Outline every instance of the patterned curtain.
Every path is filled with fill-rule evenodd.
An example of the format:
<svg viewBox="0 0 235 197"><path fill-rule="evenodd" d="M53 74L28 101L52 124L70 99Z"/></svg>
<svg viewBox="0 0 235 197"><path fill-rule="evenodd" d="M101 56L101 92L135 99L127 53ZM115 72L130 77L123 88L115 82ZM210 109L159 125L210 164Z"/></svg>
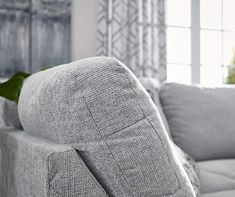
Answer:
<svg viewBox="0 0 235 197"><path fill-rule="evenodd" d="M165 0L99 0L98 5L98 26L97 49L97 55L115 57L123 62L135 73L137 77L149 77L154 78L161 82L165 81L166 77L166 54L165 25Z"/></svg>

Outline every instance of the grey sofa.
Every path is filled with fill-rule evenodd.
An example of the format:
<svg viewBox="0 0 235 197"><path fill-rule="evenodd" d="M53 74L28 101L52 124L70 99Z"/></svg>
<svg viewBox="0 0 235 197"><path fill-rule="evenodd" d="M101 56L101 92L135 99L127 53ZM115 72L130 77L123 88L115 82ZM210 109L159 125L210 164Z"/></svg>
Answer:
<svg viewBox="0 0 235 197"><path fill-rule="evenodd" d="M209 87L191 86L174 83L166 83L160 86L152 79L142 78L141 82L150 93L154 101L159 109L167 131L174 142L187 153L194 158L199 169L199 175L201 196L210 197L230 197L235 196L235 126L234 128L235 108L234 102L235 94L235 87L232 85L224 85L220 87Z"/></svg>
<svg viewBox="0 0 235 197"><path fill-rule="evenodd" d="M30 77L25 83L22 90L18 106L19 120L17 115L5 114L0 131L0 196L18 197L33 196L151 196L191 197L195 195L188 177L174 151L171 140L194 158L200 170L199 174L202 197L228 197L235 196L235 161L232 159L235 153L235 148L232 119L230 115L235 111L229 104L225 107L217 107L218 102L224 106L224 101L229 97L229 103L234 97L233 88L223 89L205 89L177 84L164 84L159 91L156 83L152 80L141 80L142 84L151 94L153 102L139 82L127 68L118 61L107 58L91 58L37 73ZM208 106L213 100L215 105L209 108L210 115L206 109L203 114L201 110ZM15 107L7 107L2 111L14 113ZM219 126L221 119L227 123L221 126L229 128L222 131ZM4 106L14 106L14 104L4 100ZM220 116L216 116L215 112L224 113ZM210 123L217 124L212 129ZM206 134L204 130L209 130L211 134ZM24 130L20 128L20 121L23 126ZM100 134L96 135L95 130ZM192 129L191 124L195 124ZM198 131L198 135L193 135ZM229 136L225 137L228 132Z"/></svg>
<svg viewBox="0 0 235 197"><path fill-rule="evenodd" d="M181 148L196 160L200 171L199 177L202 196L211 197L230 197L235 196L235 126L234 122L235 118L235 107L234 103L235 95L235 87L232 85L226 85L219 87L211 87L190 86L173 83L165 83L160 89L159 94L162 108L168 124L171 136L174 142Z"/></svg>

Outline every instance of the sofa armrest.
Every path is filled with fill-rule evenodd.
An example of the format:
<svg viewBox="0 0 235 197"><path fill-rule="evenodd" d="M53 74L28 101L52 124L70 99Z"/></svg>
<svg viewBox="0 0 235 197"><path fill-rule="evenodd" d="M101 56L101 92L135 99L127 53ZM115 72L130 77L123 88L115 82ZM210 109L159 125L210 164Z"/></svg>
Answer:
<svg viewBox="0 0 235 197"><path fill-rule="evenodd" d="M8 128L0 128L0 194L3 196L17 197L38 196L96 196L108 196L93 176L83 161L74 149L66 145L59 145L47 140L35 137L22 131L18 131Z"/></svg>

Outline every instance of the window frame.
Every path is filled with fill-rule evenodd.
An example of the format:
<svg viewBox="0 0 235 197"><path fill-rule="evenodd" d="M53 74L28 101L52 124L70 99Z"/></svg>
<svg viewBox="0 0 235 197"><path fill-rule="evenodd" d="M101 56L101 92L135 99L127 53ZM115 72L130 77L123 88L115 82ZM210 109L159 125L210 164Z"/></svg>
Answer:
<svg viewBox="0 0 235 197"><path fill-rule="evenodd" d="M234 32L235 34L235 28L234 30L224 29L223 23L224 19L224 15L223 13L224 11L223 6L224 2L225 1L221 0L221 26L219 29L207 28L201 27L201 9L200 11L201 7L200 3L204 0L190 0L190 5L191 3L190 10L191 24L189 27L183 26L177 26L166 24L166 27L173 28L188 28L190 29L191 41L190 39L191 45L190 43L191 47L190 49L191 53L191 61L189 65L190 66L191 74L191 79L188 83L195 84L199 84L203 82L202 75L201 71L203 66L207 66L206 65L202 65L201 60L201 32L204 30L208 31L206 30L221 32L222 39L221 40L221 53L222 61L220 67L221 65L221 80L223 79L224 75L224 68L228 65L225 65L224 60L224 39L225 33L230 32ZM173 63L167 61L167 65L171 65ZM178 62L177 64L181 65L182 64Z"/></svg>
<svg viewBox="0 0 235 197"><path fill-rule="evenodd" d="M201 29L200 22L200 0L191 0L191 83L194 84L200 84L201 75L200 70L201 64L200 59L201 61L200 49L201 51L200 43L201 39L200 38Z"/></svg>

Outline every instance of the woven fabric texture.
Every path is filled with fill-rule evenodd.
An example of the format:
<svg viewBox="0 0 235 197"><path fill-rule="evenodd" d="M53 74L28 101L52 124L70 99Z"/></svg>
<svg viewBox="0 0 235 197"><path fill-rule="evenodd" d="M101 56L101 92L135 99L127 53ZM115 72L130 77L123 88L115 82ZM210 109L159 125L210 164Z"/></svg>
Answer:
<svg viewBox="0 0 235 197"><path fill-rule="evenodd" d="M235 107L234 103L235 97L235 86L230 85L219 87L207 87L193 86L175 83L166 83L161 86L159 93L161 104L169 126L173 141L183 150L189 154L194 160L199 161L218 159L229 159L235 157L235 136L234 127Z"/></svg>
<svg viewBox="0 0 235 197"><path fill-rule="evenodd" d="M188 197L195 196L192 186L181 164L175 155L169 141L169 138L163 126L158 110L146 91L128 68L120 62L112 58L99 57L85 59L65 65L60 66L37 73L29 77L26 81L22 89L19 101L19 117L26 132L31 132L58 142L68 144L75 148L103 187L109 196L157 196Z"/></svg>
<svg viewBox="0 0 235 197"><path fill-rule="evenodd" d="M17 103L6 99L2 97L0 97L0 127L13 127L19 129L23 128L22 127L21 124L19 120L17 107Z"/></svg>
<svg viewBox="0 0 235 197"><path fill-rule="evenodd" d="M61 197L75 197L79 196L90 197L103 197L108 196L98 183L74 149L65 145L59 145L37 137L32 136L23 131L16 130L9 128L1 128L0 131L0 197L50 197L54 196Z"/></svg>
<svg viewBox="0 0 235 197"><path fill-rule="evenodd" d="M201 184L201 193L204 194L220 192L232 190L235 191L235 159L231 158L229 159L211 160L198 162L198 165L200 169L200 174L199 176ZM228 196L226 195L221 195L226 197Z"/></svg>
<svg viewBox="0 0 235 197"><path fill-rule="evenodd" d="M187 174L195 192L196 196L199 197L201 196L200 189L201 188L200 184L199 175L200 171L198 166L197 164L192 157L191 157L176 145L172 142L175 152L176 150L176 155L177 155Z"/></svg>
<svg viewBox="0 0 235 197"><path fill-rule="evenodd" d="M197 196L199 197L200 195L200 189L199 172L199 168L198 166L192 157L191 157L181 149L171 140L173 147L177 155L187 174ZM155 80L152 78L141 78L139 79L144 88L146 89L153 101L156 105L158 109L164 124L165 128L168 133L170 138L171 138L171 136L169 126L164 113L163 112L160 102L158 91L159 87L159 85L156 80Z"/></svg>

